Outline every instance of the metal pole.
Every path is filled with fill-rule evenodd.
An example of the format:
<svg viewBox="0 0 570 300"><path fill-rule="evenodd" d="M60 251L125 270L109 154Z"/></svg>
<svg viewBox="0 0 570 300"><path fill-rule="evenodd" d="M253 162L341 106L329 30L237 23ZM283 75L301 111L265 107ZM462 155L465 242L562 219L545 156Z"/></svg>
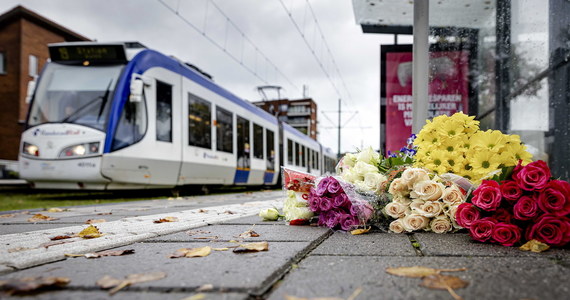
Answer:
<svg viewBox="0 0 570 300"><path fill-rule="evenodd" d="M428 67L429 57L429 0L414 0L413 43L413 75L412 79L413 107L413 116L412 133L418 133L425 123L428 116L428 83L429 71Z"/></svg>
<svg viewBox="0 0 570 300"><path fill-rule="evenodd" d="M339 99L338 102L338 152L337 156L339 160L341 157L341 99Z"/></svg>

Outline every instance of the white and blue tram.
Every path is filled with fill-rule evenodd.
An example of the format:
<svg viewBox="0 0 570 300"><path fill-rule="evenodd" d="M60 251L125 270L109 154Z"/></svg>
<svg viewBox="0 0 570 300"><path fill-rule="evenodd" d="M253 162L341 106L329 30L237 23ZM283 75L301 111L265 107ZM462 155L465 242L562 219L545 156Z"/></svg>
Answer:
<svg viewBox="0 0 570 300"><path fill-rule="evenodd" d="M214 83L208 75L185 63L144 47L138 43L103 43L81 42L49 44L51 62L47 64L37 82L30 85L29 95L30 103L26 129L22 135L19 159L20 163L20 176L37 188L72 189L118 189L169 188L182 185L274 185L278 183L279 166L284 166L318 175L334 170L334 154L315 141L248 102L241 99Z"/></svg>

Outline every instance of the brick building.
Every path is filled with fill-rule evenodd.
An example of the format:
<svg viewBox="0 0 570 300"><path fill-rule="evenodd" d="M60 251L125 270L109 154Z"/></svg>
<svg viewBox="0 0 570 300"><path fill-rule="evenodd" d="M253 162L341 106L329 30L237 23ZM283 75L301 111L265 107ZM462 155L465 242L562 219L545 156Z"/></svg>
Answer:
<svg viewBox="0 0 570 300"><path fill-rule="evenodd" d="M42 69L49 56L47 44L52 43L71 41L89 41L89 39L49 20L21 6L18 6L0 16L0 145L0 160L17 160L20 138L26 117L28 106L25 101L28 82L34 79Z"/></svg>
<svg viewBox="0 0 570 300"><path fill-rule="evenodd" d="M282 121L287 123L315 140L317 139L317 104L310 98L306 98L304 99L300 99L294 100L284 99L253 102L253 104L277 117Z"/></svg>

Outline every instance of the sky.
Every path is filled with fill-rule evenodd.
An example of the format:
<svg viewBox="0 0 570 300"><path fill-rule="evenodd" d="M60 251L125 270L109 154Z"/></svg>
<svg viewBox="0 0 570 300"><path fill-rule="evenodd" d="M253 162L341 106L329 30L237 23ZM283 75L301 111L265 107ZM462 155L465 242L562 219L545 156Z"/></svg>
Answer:
<svg viewBox="0 0 570 300"><path fill-rule="evenodd" d="M216 83L241 98L251 101L263 100L256 87L266 85L277 85L282 87L281 96L291 99L303 98L303 91L318 104L318 140L334 152L338 152L338 99L342 102L341 125L341 151L345 152L371 146L377 149L379 145L380 44L391 44L394 38L390 35L364 34L355 19L351 0L165 0L77 0L3 0L3 13L17 5L21 5L85 37L102 42L121 41L138 41L150 48L193 64L211 75Z"/></svg>

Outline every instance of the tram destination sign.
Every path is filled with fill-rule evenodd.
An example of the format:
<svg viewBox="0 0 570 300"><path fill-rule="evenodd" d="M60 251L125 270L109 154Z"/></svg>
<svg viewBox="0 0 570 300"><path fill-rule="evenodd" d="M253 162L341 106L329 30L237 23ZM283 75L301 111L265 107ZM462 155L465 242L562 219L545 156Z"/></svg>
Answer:
<svg viewBox="0 0 570 300"><path fill-rule="evenodd" d="M52 61L61 63L76 64L81 64L85 62L103 64L122 63L127 61L123 44L99 45L63 45L50 45L49 47L50 57Z"/></svg>

